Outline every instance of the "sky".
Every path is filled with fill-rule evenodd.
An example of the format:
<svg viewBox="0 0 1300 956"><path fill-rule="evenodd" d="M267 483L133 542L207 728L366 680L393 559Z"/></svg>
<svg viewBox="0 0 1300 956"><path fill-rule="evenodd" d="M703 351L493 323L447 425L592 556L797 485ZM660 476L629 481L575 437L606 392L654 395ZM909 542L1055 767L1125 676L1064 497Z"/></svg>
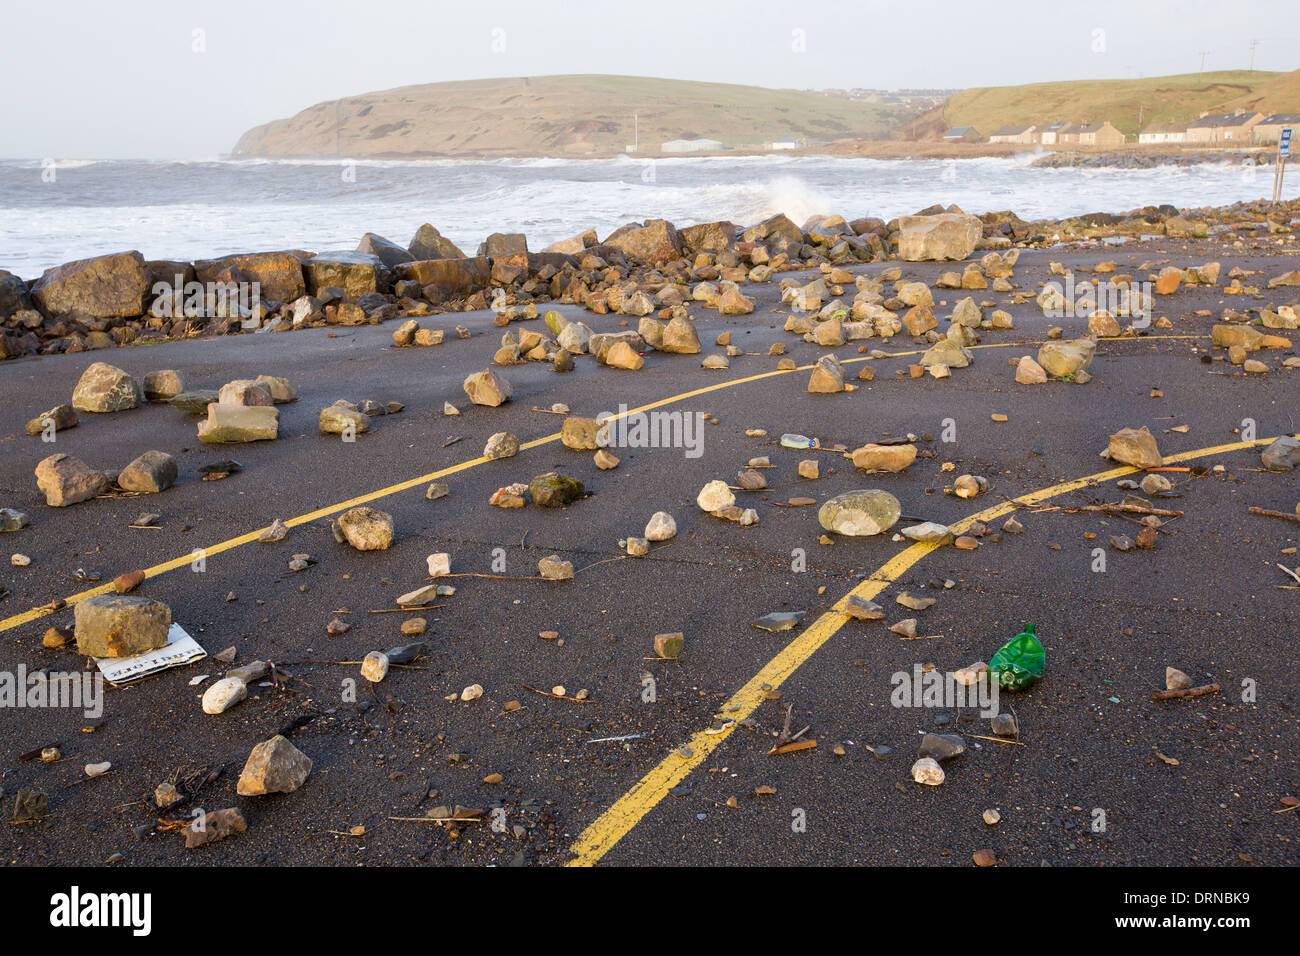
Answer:
<svg viewBox="0 0 1300 956"><path fill-rule="evenodd" d="M334 98L411 84L466 79L574 73L610 73L791 88L949 88L1188 73L1206 70L1247 69L1255 39L1255 68L1286 72L1300 67L1300 21L1295 0L1117 0L972 3L968 0L655 0L649 4L632 0L495 0L473 4L457 0L315 0L4 0L0 21L6 37L0 83L0 158L70 159L113 158L212 159L230 151L244 130Z"/></svg>

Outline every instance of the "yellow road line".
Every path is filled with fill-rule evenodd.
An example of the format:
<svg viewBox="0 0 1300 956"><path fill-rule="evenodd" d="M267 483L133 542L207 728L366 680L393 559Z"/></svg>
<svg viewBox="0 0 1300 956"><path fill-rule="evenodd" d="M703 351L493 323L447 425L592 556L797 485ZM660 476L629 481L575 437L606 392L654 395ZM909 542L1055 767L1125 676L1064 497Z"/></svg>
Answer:
<svg viewBox="0 0 1300 956"><path fill-rule="evenodd" d="M687 745L690 756L684 758L679 750L669 754L579 835L569 850L574 855L565 866L593 866L619 842L637 823L729 737L739 723L753 714L769 690L778 688L850 619L843 610L850 595L869 601L940 545L918 542L894 556L798 635L719 709L718 717L735 722L721 733L696 732ZM962 533L977 521L986 523L1023 506L1030 506L1094 483L1116 479L1139 470L1124 466L1045 488L990 507L950 525L955 532ZM1164 462L1171 464L1267 444L1272 438L1209 447L1166 457Z"/></svg>
<svg viewBox="0 0 1300 956"><path fill-rule="evenodd" d="M385 487L340 503L330 505L285 521L286 526L293 527L398 493L427 482L473 468L489 460L481 456L437 471ZM814 365L808 364L791 369L771 371L712 384L631 409L612 418L639 413L712 392L768 378L812 369ZM268 530L267 526L201 549L205 558L254 542ZM54 609L48 604L0 620L0 634L53 613ZM147 580L189 565L195 560L195 551L144 569ZM63 603L68 606L113 590L110 582L64 597ZM519 449L526 450L553 442L561 437L557 432L522 444ZM973 348L998 348L1025 347L1029 342L980 344ZM889 358L906 357L924 352L920 349L889 354ZM1201 338L1205 336L1185 335L1181 336L1149 336L1145 339ZM842 360L842 364L871 360L870 355Z"/></svg>

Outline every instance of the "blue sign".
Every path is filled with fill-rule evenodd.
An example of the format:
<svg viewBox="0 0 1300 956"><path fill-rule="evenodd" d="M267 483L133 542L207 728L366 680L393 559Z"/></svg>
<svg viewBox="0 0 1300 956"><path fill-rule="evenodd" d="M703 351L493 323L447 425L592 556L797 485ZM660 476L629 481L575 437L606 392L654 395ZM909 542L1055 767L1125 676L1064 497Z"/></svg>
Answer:
<svg viewBox="0 0 1300 956"><path fill-rule="evenodd" d="M1292 127L1286 127L1281 132L1279 146L1279 155L1285 157L1289 157L1290 146L1292 135Z"/></svg>

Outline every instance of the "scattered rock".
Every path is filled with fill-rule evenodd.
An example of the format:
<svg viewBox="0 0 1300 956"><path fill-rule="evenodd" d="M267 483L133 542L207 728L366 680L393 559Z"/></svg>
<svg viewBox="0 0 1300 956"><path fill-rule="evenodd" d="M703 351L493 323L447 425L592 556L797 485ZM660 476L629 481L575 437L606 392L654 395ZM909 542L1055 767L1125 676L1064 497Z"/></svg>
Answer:
<svg viewBox="0 0 1300 956"><path fill-rule="evenodd" d="M202 708L205 714L216 715L221 714L246 698L247 694L247 684L238 677L225 677L207 688L202 697Z"/></svg>
<svg viewBox="0 0 1300 956"><path fill-rule="evenodd" d="M166 646L172 619L170 610L165 604L145 597L117 595L100 595L77 602L74 609L77 646L80 654L91 657L128 657Z"/></svg>
<svg viewBox="0 0 1300 956"><path fill-rule="evenodd" d="M241 796L254 796L272 793L286 793L295 791L305 782L312 768L312 761L283 736L276 736L255 746L249 756L238 780L237 793Z"/></svg>
<svg viewBox="0 0 1300 956"><path fill-rule="evenodd" d="M384 550L391 546L394 535L394 523L391 515L363 506L359 506L348 510L339 516L337 522L348 544L359 551Z"/></svg>

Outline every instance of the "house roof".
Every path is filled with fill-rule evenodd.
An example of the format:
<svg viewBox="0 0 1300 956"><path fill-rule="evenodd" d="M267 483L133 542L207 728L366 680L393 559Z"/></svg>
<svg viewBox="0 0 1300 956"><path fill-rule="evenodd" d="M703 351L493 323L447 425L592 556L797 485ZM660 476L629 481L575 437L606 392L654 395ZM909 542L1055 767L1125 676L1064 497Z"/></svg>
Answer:
<svg viewBox="0 0 1300 956"><path fill-rule="evenodd" d="M1069 131L1073 133L1090 133L1098 131L1109 124L1107 120L1102 122L1083 122L1071 127Z"/></svg>
<svg viewBox="0 0 1300 956"><path fill-rule="evenodd" d="M1271 125L1300 124L1300 113L1277 113L1266 117L1257 125Z"/></svg>
<svg viewBox="0 0 1300 956"><path fill-rule="evenodd" d="M1145 134L1158 133L1173 133L1186 131L1186 123L1171 122L1153 123L1140 132Z"/></svg>
<svg viewBox="0 0 1300 956"><path fill-rule="evenodd" d="M1032 125L1007 125L997 130L991 135L996 136L1006 136L1021 135L1036 128Z"/></svg>
<svg viewBox="0 0 1300 956"><path fill-rule="evenodd" d="M1054 121L1048 124L1037 126L1040 131L1059 131L1069 126L1069 122L1065 121Z"/></svg>
<svg viewBox="0 0 1300 956"><path fill-rule="evenodd" d="M1196 120L1189 124L1188 128L1217 128L1243 126L1251 121L1258 114L1252 113L1243 113L1241 114L1223 114L1207 115Z"/></svg>
<svg viewBox="0 0 1300 956"><path fill-rule="evenodd" d="M968 133L978 133L973 126L961 126L948 129L944 135L945 138L958 137L962 136Z"/></svg>

